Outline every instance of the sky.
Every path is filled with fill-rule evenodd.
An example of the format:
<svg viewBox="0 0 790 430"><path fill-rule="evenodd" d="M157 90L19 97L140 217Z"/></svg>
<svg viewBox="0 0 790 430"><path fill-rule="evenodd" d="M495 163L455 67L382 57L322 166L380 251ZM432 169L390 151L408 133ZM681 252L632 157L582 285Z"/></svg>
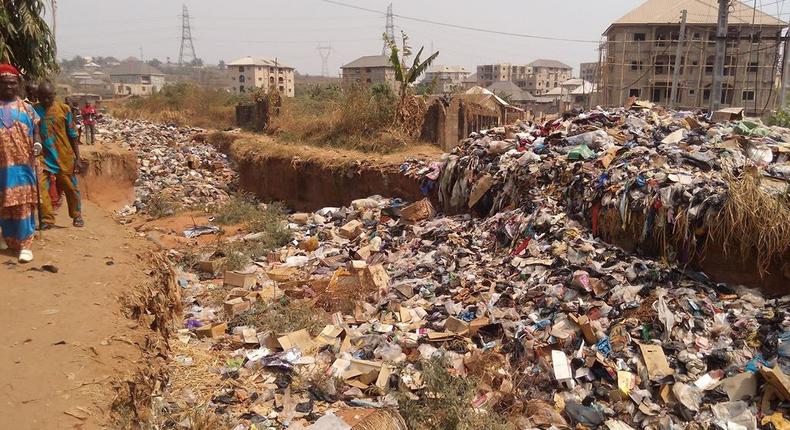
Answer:
<svg viewBox="0 0 790 430"><path fill-rule="evenodd" d="M330 76L338 76L340 66L361 56L381 54L386 7L392 2L394 17L396 37L403 31L408 33L412 46L439 51L440 55L434 64L461 65L474 72L476 65L503 62L525 64L539 58L560 60L578 70L579 62L598 61L597 42L610 23L640 4L643 0L477 0L336 0L342 3L373 10L365 11L321 0L102 0L59 0L57 4L56 36L59 58L70 58L74 55L128 57L177 61L181 42L182 5L187 5L191 19L191 32L197 56L211 65L221 60L228 62L244 56L269 57L296 68L299 73L321 74L322 62L318 49L319 44L332 46L328 62ZM418 19L517 34L577 40L573 41L546 40L509 35L484 33L423 22L408 18ZM761 4L775 4L775 0L760 0Z"/></svg>

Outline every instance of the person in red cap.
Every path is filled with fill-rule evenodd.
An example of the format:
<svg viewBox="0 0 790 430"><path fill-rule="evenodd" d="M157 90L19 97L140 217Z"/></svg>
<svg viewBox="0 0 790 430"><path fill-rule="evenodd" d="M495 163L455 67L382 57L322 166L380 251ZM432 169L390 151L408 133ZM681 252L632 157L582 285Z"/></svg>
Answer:
<svg viewBox="0 0 790 430"><path fill-rule="evenodd" d="M36 227L35 214L38 201L37 180L37 172L38 162L35 158L41 153L42 147L38 128L39 118L33 108L19 97L19 71L11 64L0 64L0 226L2 237L0 248L7 247L19 252L18 258L21 263L27 263L33 260L32 245Z"/></svg>

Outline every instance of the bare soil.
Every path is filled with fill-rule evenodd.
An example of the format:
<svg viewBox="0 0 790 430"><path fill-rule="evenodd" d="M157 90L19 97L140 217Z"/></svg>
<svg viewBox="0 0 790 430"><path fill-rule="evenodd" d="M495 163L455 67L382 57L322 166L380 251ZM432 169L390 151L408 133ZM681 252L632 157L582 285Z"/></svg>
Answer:
<svg viewBox="0 0 790 430"><path fill-rule="evenodd" d="M58 217L58 228L44 232L34 245L35 261L26 265L17 264L15 256L8 252L0 253L0 328L0 415L3 428L24 429L114 428L110 420L110 406L116 396L112 383L130 377L143 363L140 346L146 331L124 316L119 297L145 280L146 256L150 251L149 243L112 219L106 211L85 200L84 213L86 228L73 228L63 207ZM54 265L59 271L53 274L40 268L46 264Z"/></svg>

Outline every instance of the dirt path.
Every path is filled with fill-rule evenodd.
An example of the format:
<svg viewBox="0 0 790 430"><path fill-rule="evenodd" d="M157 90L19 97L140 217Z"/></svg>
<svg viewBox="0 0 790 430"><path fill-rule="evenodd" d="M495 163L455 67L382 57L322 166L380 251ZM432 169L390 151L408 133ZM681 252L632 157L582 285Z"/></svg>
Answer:
<svg viewBox="0 0 790 430"><path fill-rule="evenodd" d="M138 255L144 255L149 245L109 217L108 213L89 202L85 202L85 217L87 225L84 229L72 228L64 210L58 215L58 224L65 227L44 232L43 240L38 240L34 247L36 260L30 265L18 265L10 253L0 253L0 399L0 427L17 429L68 428L90 429L113 427L107 424L111 406L115 393L111 386L112 379L132 372L141 357L140 348L134 344L140 333L137 325L123 316L118 297L143 281L145 274L143 261ZM45 264L52 264L59 269L58 273L35 270Z"/></svg>

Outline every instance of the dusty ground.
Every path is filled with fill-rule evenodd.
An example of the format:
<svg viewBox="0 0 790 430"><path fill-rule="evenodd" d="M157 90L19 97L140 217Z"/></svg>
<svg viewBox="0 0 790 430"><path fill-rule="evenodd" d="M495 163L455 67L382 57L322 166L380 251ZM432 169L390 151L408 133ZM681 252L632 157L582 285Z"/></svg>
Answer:
<svg viewBox="0 0 790 430"><path fill-rule="evenodd" d="M110 409L115 393L111 386L112 379L134 372L136 362L141 359L140 349L134 344L142 332L137 325L123 316L118 297L143 281L145 264L142 259L150 245L110 218L108 213L89 202L83 202L87 227L80 229L72 228L63 207L58 217L58 228L46 232L34 247L36 261L27 265L18 265L15 258L7 252L0 254L0 328L0 415L3 428L24 429L113 428L108 423ZM44 264L52 264L59 269L58 274L37 270Z"/></svg>

